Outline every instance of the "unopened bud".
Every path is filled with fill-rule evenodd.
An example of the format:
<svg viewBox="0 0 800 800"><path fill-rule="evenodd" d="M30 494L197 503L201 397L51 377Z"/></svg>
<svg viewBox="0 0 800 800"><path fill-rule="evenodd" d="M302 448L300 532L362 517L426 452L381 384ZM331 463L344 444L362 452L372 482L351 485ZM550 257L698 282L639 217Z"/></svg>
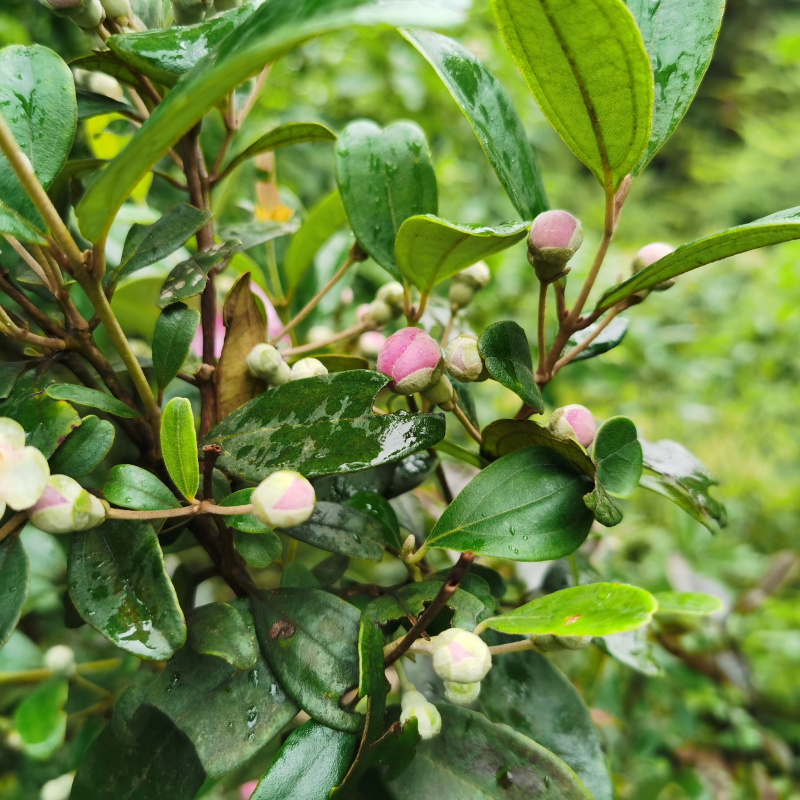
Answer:
<svg viewBox="0 0 800 800"><path fill-rule="evenodd" d="M358 350L361 356L373 361L377 358L387 338L381 333L377 331L368 331L360 336L358 342Z"/></svg>
<svg viewBox="0 0 800 800"><path fill-rule="evenodd" d="M548 428L554 433L562 437L576 439L582 447L587 448L592 444L596 430L596 423L590 411L582 405L572 404L555 410L548 423Z"/></svg>
<svg viewBox="0 0 800 800"><path fill-rule="evenodd" d="M102 6L105 12L107 18L111 19L119 25L124 26L128 24L129 19L133 16L131 8L128 0L100 0Z"/></svg>
<svg viewBox="0 0 800 800"><path fill-rule="evenodd" d="M367 312L362 321L370 320L377 326L381 327L399 316L399 313L394 310L389 304L377 298L376 300L369 304Z"/></svg>
<svg viewBox="0 0 800 800"><path fill-rule="evenodd" d="M445 411L453 411L457 402L457 397L450 381L446 375L442 375L439 379L437 383L420 392L424 399Z"/></svg>
<svg viewBox="0 0 800 800"><path fill-rule="evenodd" d="M247 368L251 375L272 385L277 386L289 382L292 378L292 371L284 361L279 352L274 346L267 344L259 344L252 348L246 359Z"/></svg>
<svg viewBox="0 0 800 800"><path fill-rule="evenodd" d="M486 369L484 360L479 352L477 338L467 334L462 334L453 339L447 346L445 350L445 366L448 373L460 382L467 382L484 381L490 376Z"/></svg>
<svg viewBox="0 0 800 800"><path fill-rule="evenodd" d="M65 773L58 777L44 783L40 791L40 800L69 800L75 775L74 773Z"/></svg>
<svg viewBox="0 0 800 800"><path fill-rule="evenodd" d="M480 693L481 687L481 682L465 683L452 682L445 680L444 685L445 698L456 705L469 705L477 699Z"/></svg>
<svg viewBox="0 0 800 800"><path fill-rule="evenodd" d="M637 253L634 259L632 267L632 275L636 273L658 261L673 252L675 248L666 243L660 242L655 242L642 247ZM675 278L670 278L653 286L653 290L658 291L664 291L672 287L675 283Z"/></svg>
<svg viewBox="0 0 800 800"><path fill-rule="evenodd" d="M450 628L433 639L433 669L444 680L460 683L472 683L482 681L492 666L490 650L484 641L478 636L468 631L458 628Z"/></svg>
<svg viewBox="0 0 800 800"><path fill-rule="evenodd" d="M376 369L391 378L390 388L398 394L409 395L420 392L437 383L444 370L444 363L438 344L420 328L402 328L387 339L378 356Z"/></svg>
<svg viewBox="0 0 800 800"><path fill-rule="evenodd" d="M15 510L28 509L38 501L46 488L50 472L47 460L37 448L25 446L26 434L22 426L13 419L2 417L0 423L0 509L4 514L6 505Z"/></svg>
<svg viewBox="0 0 800 800"><path fill-rule="evenodd" d="M71 678L74 674L76 670L76 665L74 653L68 646L62 645L57 645L47 650L44 656L44 666L54 674L60 677Z"/></svg>
<svg viewBox="0 0 800 800"><path fill-rule="evenodd" d="M442 721L438 709L419 692L415 690L404 692L401 699L401 707L400 724L404 726L412 717L418 720L418 731L421 739L429 739L435 737L441 730Z"/></svg>
<svg viewBox="0 0 800 800"><path fill-rule="evenodd" d="M451 304L458 308L464 308L471 303L477 291L485 287L490 279L489 267L484 262L478 262L453 276L450 286L448 298Z"/></svg>
<svg viewBox="0 0 800 800"><path fill-rule="evenodd" d="M540 652L550 652L567 649L572 650L580 649L588 646L592 642L592 635L580 636L570 635L564 636L549 634L531 636L531 641Z"/></svg>
<svg viewBox="0 0 800 800"><path fill-rule="evenodd" d="M307 341L314 344L327 341L329 339L334 335L334 331L330 327L323 325L316 325L309 329L307 336Z"/></svg>
<svg viewBox="0 0 800 800"><path fill-rule="evenodd" d="M99 0L40 0L40 3L60 17L69 19L86 32L93 30L105 20L105 12Z"/></svg>
<svg viewBox="0 0 800 800"><path fill-rule="evenodd" d="M409 534L404 541L400 553L401 559L405 559L412 555L416 548L416 540L414 534Z"/></svg>
<svg viewBox="0 0 800 800"><path fill-rule="evenodd" d="M34 526L45 532L57 534L85 530L101 524L106 516L106 509L100 500L89 493L76 480L64 475L51 475L43 493L37 502L29 511L29 519Z"/></svg>
<svg viewBox="0 0 800 800"><path fill-rule="evenodd" d="M385 303L391 308L396 311L398 315L402 312L404 303L404 287L398 282L394 281L383 285L379 288L376 294L376 299Z"/></svg>
<svg viewBox="0 0 800 800"><path fill-rule="evenodd" d="M271 527L290 528L305 522L314 511L316 500L314 489L310 482L298 472L283 470L271 474L261 482L252 494L253 513L262 523Z"/></svg>
<svg viewBox="0 0 800 800"><path fill-rule="evenodd" d="M340 294L340 303L343 305L350 305L354 300L354 293L352 287L345 287Z"/></svg>
<svg viewBox="0 0 800 800"><path fill-rule="evenodd" d="M294 363L291 368L291 379L292 381L329 374L327 368L317 358L304 358Z"/></svg>
<svg viewBox="0 0 800 800"><path fill-rule="evenodd" d="M550 284L570 271L566 266L580 246L583 240L582 226L579 220L564 210L553 210L541 213L535 219L528 235L528 258L536 273L538 280Z"/></svg>

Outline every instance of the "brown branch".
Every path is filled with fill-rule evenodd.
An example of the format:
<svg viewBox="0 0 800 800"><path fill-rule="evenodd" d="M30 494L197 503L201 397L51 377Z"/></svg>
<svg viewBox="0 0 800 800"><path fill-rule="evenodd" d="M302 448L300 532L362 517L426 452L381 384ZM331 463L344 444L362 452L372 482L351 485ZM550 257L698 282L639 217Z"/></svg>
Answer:
<svg viewBox="0 0 800 800"><path fill-rule="evenodd" d="M202 447L204 456L203 465L203 500L213 500L213 472L215 464L223 449L218 444L209 444Z"/></svg>

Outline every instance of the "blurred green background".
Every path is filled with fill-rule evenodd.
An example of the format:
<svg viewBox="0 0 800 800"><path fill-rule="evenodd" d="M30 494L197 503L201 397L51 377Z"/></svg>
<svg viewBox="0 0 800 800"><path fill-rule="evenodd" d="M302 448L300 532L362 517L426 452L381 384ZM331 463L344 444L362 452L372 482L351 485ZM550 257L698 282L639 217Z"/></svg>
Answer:
<svg viewBox="0 0 800 800"><path fill-rule="evenodd" d="M800 401L800 242L731 259L684 276L669 293L656 294L630 311L631 325L624 344L602 358L569 366L547 390L548 405L582 402L600 419L619 413L633 418L647 440L676 439L694 452L720 479L716 493L728 506L729 526L715 536L662 499L642 491L625 503L625 521L585 547L583 568L654 590L698 588L724 596L727 612L681 639L682 656L657 655L665 675L647 678L605 657L595 648L559 660L586 696L607 747L620 799L800 798L800 690L800 573L796 545L800 523L800 442L795 438ZM641 179L634 183L600 283L601 289L627 273L634 251L650 241L682 242L800 204L800 3L789 0L737 0L729 3L714 60L687 117ZM277 64L241 137L245 142L279 121L314 119L338 129L354 118L369 117L383 124L402 117L416 120L428 134L440 183L440 215L458 222L495 223L515 217L469 126L426 62L396 33L358 31L316 40ZM602 191L544 121L502 45L485 1L476 0L466 27L452 34L490 67L512 95L538 156L552 206L567 209L582 219L587 239L573 266L574 277L586 269L602 220ZM536 286L522 247L492 260L493 282L466 315L474 331L498 319L513 318L533 332ZM91 40L31 0L5 0L0 15L0 44L36 42L52 46L67 58L87 52ZM299 208L311 206L333 187L331 151L327 147L307 145L278 154L278 181ZM513 399L494 384L475 391L483 422L516 409ZM245 171L227 199L226 213L253 199ZM357 301L367 299L382 276L367 267L354 284ZM157 181L148 199L151 206L164 209L176 201ZM214 788L209 797L235 796Z"/></svg>

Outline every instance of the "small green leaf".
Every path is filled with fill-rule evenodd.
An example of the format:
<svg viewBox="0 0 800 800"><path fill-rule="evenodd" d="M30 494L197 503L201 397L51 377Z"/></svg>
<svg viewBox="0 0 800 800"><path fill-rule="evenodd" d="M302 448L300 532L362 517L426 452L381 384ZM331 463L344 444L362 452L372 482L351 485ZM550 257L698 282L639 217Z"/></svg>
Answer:
<svg viewBox="0 0 800 800"><path fill-rule="evenodd" d="M602 484L596 483L594 491L584 496L584 502L589 510L591 510L597 521L606 527L614 527L622 521L623 517L622 511L612 498L605 490Z"/></svg>
<svg viewBox="0 0 800 800"><path fill-rule="evenodd" d="M399 550L402 546L402 537L396 512L385 498L375 492L365 491L360 491L345 501L345 504L372 517L379 524L382 531L382 535L376 530L370 537L378 540Z"/></svg>
<svg viewBox="0 0 800 800"><path fill-rule="evenodd" d="M14 726L22 742L23 752L30 758L41 761L49 759L58 748L63 744L66 730L67 717L64 708L68 695L68 682L64 679L56 679L45 682L24 699L16 708L14 714Z"/></svg>
<svg viewBox="0 0 800 800"><path fill-rule="evenodd" d="M485 360L487 369L493 378L516 394L528 405L538 413L542 413L544 409L543 400L533 374L533 367L529 344L526 333L517 323L510 321L502 321L489 326L481 335L478 342L479 351Z"/></svg>
<svg viewBox="0 0 800 800"><path fill-rule="evenodd" d="M199 485L199 470L197 444L194 422L190 400L178 397L171 400L163 410L161 426L161 445L164 462L171 479L186 499L191 500L196 495Z"/></svg>
<svg viewBox="0 0 800 800"><path fill-rule="evenodd" d="M123 465L114 465L110 471L103 489L104 497L112 504L125 508L147 511L178 508L180 504L168 487L150 472L134 465Z"/></svg>
<svg viewBox="0 0 800 800"><path fill-rule="evenodd" d="M696 592L663 591L654 595L658 603L657 615L676 615L685 614L702 616L713 614L721 610L723 606L721 599L711 594Z"/></svg>
<svg viewBox="0 0 800 800"><path fill-rule="evenodd" d="M694 241L683 245L639 272L627 280L608 290L602 295L597 304L597 310L605 310L631 295L698 268L744 252L800 238L800 205L771 215Z"/></svg>
<svg viewBox="0 0 800 800"><path fill-rule="evenodd" d="M241 670L248 669L255 664L257 656L257 647L254 636L248 629L247 625L234 606L224 603L209 603L193 610L187 621L187 644L195 653L216 656Z"/></svg>
<svg viewBox="0 0 800 800"><path fill-rule="evenodd" d="M141 415L138 411L105 392L74 384L50 384L45 391L50 398L57 400L64 400L75 404L95 408L122 418L136 418Z"/></svg>
<svg viewBox="0 0 800 800"><path fill-rule="evenodd" d="M349 124L341 133L335 148L336 181L348 219L359 244L379 264L399 281L400 275L395 258L395 240L402 223L411 216L437 213L438 203L436 179L424 133L416 124L404 121L392 123L384 129L369 121L361 120Z"/></svg>
<svg viewBox="0 0 800 800"><path fill-rule="evenodd" d="M593 448L593 458L597 467L597 482L610 494L619 497L626 497L632 494L638 486L642 473L643 456L635 425L631 420L621 416L609 418L596 432Z"/></svg>
<svg viewBox="0 0 800 800"><path fill-rule="evenodd" d="M262 534L271 531L271 529L258 520L253 514L238 514L225 516L225 523L236 530L252 534ZM220 505L226 507L233 507L241 505L247 505L251 503L251 499L254 489L248 488L240 490L229 495L220 502Z"/></svg>
<svg viewBox="0 0 800 800"><path fill-rule="evenodd" d="M80 426L71 432L50 459L51 473L65 474L75 479L89 473L99 465L108 453L114 441L115 429L112 423L90 414L82 419Z"/></svg>
<svg viewBox="0 0 800 800"><path fill-rule="evenodd" d="M84 620L118 647L140 658L159 661L168 658L185 643L186 629L182 612L165 568L161 549L151 526L139 521L108 520L99 527L71 533L68 563L68 585L70 596L78 612Z"/></svg>
<svg viewBox="0 0 800 800"><path fill-rule="evenodd" d="M30 579L29 562L23 546L18 536L11 536L0 542L0 649L4 646L13 632L20 618L27 596Z"/></svg>
<svg viewBox="0 0 800 800"><path fill-rule="evenodd" d="M655 676L660 676L663 672L653 658L652 647L648 637L648 631L645 627L634 630L596 638L592 641L603 651L619 662L644 675Z"/></svg>
<svg viewBox="0 0 800 800"><path fill-rule="evenodd" d="M96 93L79 87L76 91L77 109L77 120L82 121L97 116L115 113L135 118L139 117L136 110L131 106L102 94Z"/></svg>
<svg viewBox="0 0 800 800"><path fill-rule="evenodd" d="M522 240L527 234L529 226L528 222L510 223L493 227L458 224L430 215L409 217L401 225L395 241L395 263L400 274L424 294L429 294L433 286L471 265L503 250Z"/></svg>
<svg viewBox="0 0 800 800"><path fill-rule="evenodd" d="M603 354L617 347L623 340L628 330L630 321L627 317L618 316L614 318L602 332L581 352L576 356L572 358L572 363L593 358ZM587 338L593 335L602 322L600 321L572 334L562 354L565 354L580 344Z"/></svg>
<svg viewBox="0 0 800 800"><path fill-rule="evenodd" d="M511 611L485 621L485 626L504 633L526 635L540 635L544 634L586 636L601 636L636 629L648 624L658 607L658 603L650 593L642 589L624 584L610 583L596 583L574 587L551 593Z"/></svg>
<svg viewBox="0 0 800 800"><path fill-rule="evenodd" d="M240 246L239 242L232 240L214 246L193 256L175 266L165 280L160 293L158 304L163 308L173 303L185 300L202 293L207 281L210 270L222 262L227 260Z"/></svg>
<svg viewBox="0 0 800 800"><path fill-rule="evenodd" d="M282 544L280 538L274 532L254 533L248 533L238 530L234 530L233 537L235 548L248 564L257 568L263 568L280 558L282 551ZM231 518L225 518L227 522Z"/></svg>
<svg viewBox="0 0 800 800"><path fill-rule="evenodd" d="M200 321L200 312L190 309L182 303L176 303L165 308L160 314L156 323L152 347L153 370L158 386L164 388L173 380L181 369L187 357Z"/></svg>
<svg viewBox="0 0 800 800"><path fill-rule="evenodd" d="M217 234L224 240L235 240L241 243L240 250L246 251L281 237L293 234L298 230L299 222L293 219L287 222L278 222L271 220L252 219L252 220L235 223L220 227Z"/></svg>
<svg viewBox="0 0 800 800"><path fill-rule="evenodd" d="M357 738L352 734L333 729L309 720L291 733L282 746L276 757L251 796L251 800L299 800L299 798L324 800L332 789L341 781L347 771L356 748Z"/></svg>

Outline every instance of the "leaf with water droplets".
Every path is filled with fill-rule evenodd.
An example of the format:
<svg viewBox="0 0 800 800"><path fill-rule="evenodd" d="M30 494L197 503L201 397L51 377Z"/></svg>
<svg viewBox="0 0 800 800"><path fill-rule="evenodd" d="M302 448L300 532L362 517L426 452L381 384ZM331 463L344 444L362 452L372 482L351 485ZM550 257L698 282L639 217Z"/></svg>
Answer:
<svg viewBox="0 0 800 800"><path fill-rule="evenodd" d="M23 546L18 536L13 536L5 539L0 545L0 649L4 645L15 629L25 603L29 584L29 562Z"/></svg>
<svg viewBox="0 0 800 800"><path fill-rule="evenodd" d="M208 603L193 610L187 621L187 644L195 653L217 656L241 670L252 667L257 658L257 647L253 633L249 631L245 622L234 606L224 603Z"/></svg>
<svg viewBox="0 0 800 800"><path fill-rule="evenodd" d="M68 587L71 599L83 619L118 647L140 658L159 661L170 658L186 641L186 626L174 589L167 575L161 549L152 527L144 522L124 520L108 520L99 527L71 533L68 561Z"/></svg>

